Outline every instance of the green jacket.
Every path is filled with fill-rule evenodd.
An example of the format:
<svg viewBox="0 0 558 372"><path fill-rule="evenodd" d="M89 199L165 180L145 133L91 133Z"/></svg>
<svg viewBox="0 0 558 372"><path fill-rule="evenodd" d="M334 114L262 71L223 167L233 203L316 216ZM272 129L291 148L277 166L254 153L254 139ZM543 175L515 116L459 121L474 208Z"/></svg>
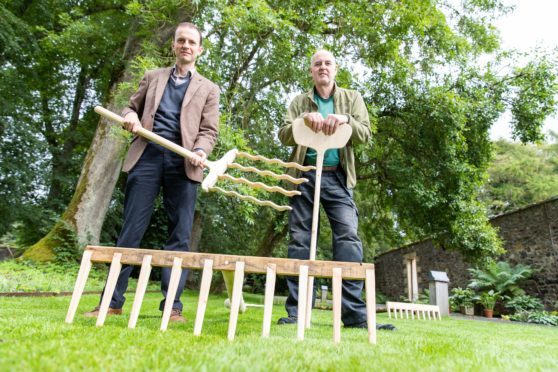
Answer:
<svg viewBox="0 0 558 372"><path fill-rule="evenodd" d="M352 134L351 138L345 147L339 150L341 164L347 176L347 188L353 188L356 184L355 157L353 149L354 145L368 142L371 137L371 132L368 112L363 99L359 93L353 90L341 88L335 84L333 93L334 99L335 114L343 114L349 116L349 124L352 128ZM307 147L303 146L298 146L294 140L292 132L292 125L293 121L301 117L307 113L318 111L317 105L314 100L314 87L311 90L294 98L288 109L284 124L279 131L278 136L282 144L290 146L296 146L291 155L290 161L292 161L303 164L306 155ZM287 173L294 177L300 177L300 171L293 168L289 168Z"/></svg>

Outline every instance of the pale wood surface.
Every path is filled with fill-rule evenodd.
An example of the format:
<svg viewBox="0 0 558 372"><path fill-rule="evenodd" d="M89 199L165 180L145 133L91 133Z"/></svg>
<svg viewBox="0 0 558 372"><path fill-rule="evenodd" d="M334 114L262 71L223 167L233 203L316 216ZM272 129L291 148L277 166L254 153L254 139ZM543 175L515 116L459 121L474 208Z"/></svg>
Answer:
<svg viewBox="0 0 558 372"><path fill-rule="evenodd" d="M242 297L242 288L244 276L244 271L245 263L242 261L237 261L235 265L235 271L233 287L233 291L231 301L230 317L229 321L228 336L228 340L230 341L234 340L236 329L237 323L240 304Z"/></svg>
<svg viewBox="0 0 558 372"><path fill-rule="evenodd" d="M294 184L300 184L309 181L305 178L295 178L289 175L285 174L279 174L272 172L268 170L261 170L252 166L246 166L236 163L229 164L229 168L234 169L238 169L245 172L250 172L255 173L261 176L271 177L278 180L284 180Z"/></svg>
<svg viewBox="0 0 558 372"><path fill-rule="evenodd" d="M334 268L333 271L332 285L333 307L333 339L334 343L338 344L341 339L341 313L342 291L342 268Z"/></svg>
<svg viewBox="0 0 558 372"><path fill-rule="evenodd" d="M178 257L174 257L167 292L164 309L162 317L161 327L160 329L164 332L167 328L171 314L174 301L179 283L182 270L182 258Z"/></svg>
<svg viewBox="0 0 558 372"><path fill-rule="evenodd" d="M302 171L308 171L316 168L313 166L304 166L295 162L285 162L279 159L272 159L264 157L260 155L254 155L244 152L237 152L237 157L242 158L246 158L251 160L260 161L266 163L273 164L277 164L283 167L288 168L295 168Z"/></svg>
<svg viewBox="0 0 558 372"><path fill-rule="evenodd" d="M228 296L228 303L227 305L227 300L225 300L225 306L230 308L230 306L232 299L234 283L234 278L235 272L231 271L222 271L222 273L226 288ZM240 313L245 313L247 308L247 306L243 298L242 294L241 292L241 297L240 301L239 310Z"/></svg>
<svg viewBox="0 0 558 372"><path fill-rule="evenodd" d="M153 255L152 265L159 267L171 267L173 263L173 257L182 257L182 267L201 270L206 259L212 259L214 263L213 269L217 271L234 271L236 261L245 261L245 273L252 273L267 274L267 264L275 264L277 268L277 275L295 276L299 275L299 269L301 265L308 266L309 275L316 277L332 278L332 267L338 267L343 269L343 279L365 280L365 269L374 269L374 264L334 261L314 261L279 258L232 255L186 252L172 252L172 256L168 251L158 250L113 247L87 246L86 251L92 251L91 261L96 262L111 263L113 254L122 253L121 263L140 266L144 255Z"/></svg>
<svg viewBox="0 0 558 372"><path fill-rule="evenodd" d="M85 251L82 257L80 268L76 280L70 304L65 321L67 323L72 323L79 304L80 299L82 295L90 270L92 266L91 260L92 252L90 251Z"/></svg>
<svg viewBox="0 0 558 372"><path fill-rule="evenodd" d="M245 201L249 201L255 204L262 206L267 206L279 211L284 211L293 209L289 206L280 206L270 201L266 200L261 200L256 198L252 196L246 195L241 194L235 191L227 190L217 186L213 186L208 189L210 191L217 191L223 194L228 196L232 196Z"/></svg>
<svg viewBox="0 0 558 372"><path fill-rule="evenodd" d="M375 279L375 271L369 268L366 272L365 286L366 294L367 320L368 328L368 339L371 344L376 344L377 340L376 329L376 318Z"/></svg>
<svg viewBox="0 0 558 372"><path fill-rule="evenodd" d="M308 330L311 326L312 311L314 287L314 277L309 275L308 282L306 296L306 312L305 325Z"/></svg>
<svg viewBox="0 0 558 372"><path fill-rule="evenodd" d="M105 306L105 317L122 264L142 265L136 298L138 304L134 303L129 324L134 329L148 278L152 266L172 267L169 287L161 324L162 332L167 329L173 302L183 268L204 269L200 291L200 300L194 333L200 334L209 290L211 274L211 266L226 273L234 270L234 278L228 336L229 340L234 340L241 298L244 273L267 273L262 337L269 337L275 281L276 275L299 276L299 296L306 297L305 291L308 287L309 274L314 273L317 277L334 278L334 340L339 343L340 337L342 279L355 279L366 280L367 298L367 313L369 327L369 342L376 343L375 322L374 265L332 261L315 261L258 257L161 251L147 249L86 246L67 316L65 322L72 323L92 262L112 262L101 307ZM305 331L306 301L299 303L297 338L303 340ZM430 316L431 305L421 305L420 309L425 319L424 310ZM391 318L391 311L398 312L390 305L388 311ZM102 325L105 318L98 319L98 325ZM436 313L432 312L435 320Z"/></svg>
<svg viewBox="0 0 558 372"><path fill-rule="evenodd" d="M198 336L201 334L208 298L212 276L213 270L212 271L213 262L210 258L204 261L204 266L202 274L198 304L195 322L194 331L194 335Z"/></svg>
<svg viewBox="0 0 558 372"><path fill-rule="evenodd" d="M152 259L152 255L144 255L142 263L140 273L137 284L134 300L131 312L129 321L128 326L131 329L135 328L140 311L143 300L147 286L152 267L151 264Z"/></svg>
<svg viewBox="0 0 558 372"><path fill-rule="evenodd" d="M309 267L306 265L300 265L299 270L299 285L298 300L297 329L297 336L298 340L303 340L306 326L305 318L306 316L306 309L307 303L305 300L307 295L307 291Z"/></svg>
<svg viewBox="0 0 558 372"><path fill-rule="evenodd" d="M264 313L262 331L262 337L269 337L270 333L271 322L273 306L273 301L275 288L276 276L276 264L269 264L267 268L266 279L265 291L264 304Z"/></svg>
<svg viewBox="0 0 558 372"><path fill-rule="evenodd" d="M388 317L391 319L392 311L395 319L399 318L398 317L398 311L399 313L399 317L403 320L403 312L405 312L405 319L409 319L409 312L411 315L411 319L414 319L414 315L416 314L418 319L420 319L420 311L423 314L422 319L425 320L425 312L429 320L431 320L431 316L435 319L441 320L440 308L436 305L422 304L409 303L393 302L387 302L386 305L388 313Z"/></svg>
<svg viewBox="0 0 558 372"><path fill-rule="evenodd" d="M270 186L265 184L261 182L254 182L247 179L243 177L236 177L226 174L224 174L219 176L220 181L221 179L230 181L234 183L238 183L247 185L255 189L262 189L269 192L276 192L284 195L290 197L297 195L301 195L301 191L291 190L287 190L281 187L277 186Z"/></svg>
<svg viewBox="0 0 558 372"><path fill-rule="evenodd" d="M110 303L122 265L121 262L122 253L115 253L112 260L107 281L105 287L97 319L96 325L101 326L103 325L108 312L108 310Z"/></svg>
<svg viewBox="0 0 558 372"><path fill-rule="evenodd" d="M314 149L317 155L316 164L316 170L314 190L313 212L311 233L310 254L310 260L315 260L318 230L319 216L319 207L321 187L321 179L325 152L329 149L336 149L344 147L350 139L352 132L352 128L348 125L340 125L333 135L326 135L321 131L316 133L305 123L304 119L296 119L292 125L293 135L295 142L299 145L305 146ZM306 298L308 311L311 312L312 300L312 296ZM310 327L311 318L311 314L308 314L306 326ZM306 291L312 293L313 289L309 286ZM313 285L313 278L311 278L308 283ZM299 304L301 298L299 295Z"/></svg>

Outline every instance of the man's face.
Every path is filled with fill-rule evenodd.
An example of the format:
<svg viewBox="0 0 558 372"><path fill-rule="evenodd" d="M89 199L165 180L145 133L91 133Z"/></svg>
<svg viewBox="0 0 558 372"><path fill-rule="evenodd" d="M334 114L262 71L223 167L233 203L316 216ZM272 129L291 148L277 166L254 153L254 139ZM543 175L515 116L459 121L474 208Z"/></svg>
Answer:
<svg viewBox="0 0 558 372"><path fill-rule="evenodd" d="M176 58L177 64L194 64L197 57L202 53L203 49L200 43L200 36L197 30L190 27L179 27L176 31L173 43L173 48Z"/></svg>
<svg viewBox="0 0 558 372"><path fill-rule="evenodd" d="M310 69L311 74L315 85L324 86L328 86L332 84L335 78L337 71L337 67L334 56L330 53L326 51L319 51L313 56Z"/></svg>

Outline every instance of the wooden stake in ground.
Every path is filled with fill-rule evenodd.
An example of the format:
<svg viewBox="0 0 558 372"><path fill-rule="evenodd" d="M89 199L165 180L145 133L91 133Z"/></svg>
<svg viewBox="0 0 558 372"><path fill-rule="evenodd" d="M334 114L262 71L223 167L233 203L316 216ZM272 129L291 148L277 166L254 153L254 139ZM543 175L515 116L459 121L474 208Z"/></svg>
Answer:
<svg viewBox="0 0 558 372"><path fill-rule="evenodd" d="M309 260L315 260L319 217L319 208L322 170L325 152L329 149L336 149L344 147L349 140L352 134L352 128L348 125L340 125L334 134L328 136L322 132L315 133L310 127L306 125L303 119L296 119L292 125L293 135L295 142L299 145L311 148L315 150L317 154L316 167L316 173L312 224L310 254ZM309 328L311 323L311 315L313 292L313 277L310 276L307 283L308 287L306 293L306 327ZM305 299L299 295L299 304Z"/></svg>

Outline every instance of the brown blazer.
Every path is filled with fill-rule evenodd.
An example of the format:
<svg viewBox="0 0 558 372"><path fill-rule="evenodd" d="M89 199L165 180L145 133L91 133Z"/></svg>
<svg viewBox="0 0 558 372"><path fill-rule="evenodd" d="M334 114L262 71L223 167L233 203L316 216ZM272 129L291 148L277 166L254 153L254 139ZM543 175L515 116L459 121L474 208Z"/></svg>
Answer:
<svg viewBox="0 0 558 372"><path fill-rule="evenodd" d="M180 119L182 146L191 151L198 148L203 149L206 154L210 154L216 141L219 121L219 87L195 71L190 82L183 101ZM130 99L128 105L122 112L122 117L133 111L137 113L143 127L148 130L153 131L154 117L173 68L163 68L146 72L137 90ZM148 141L136 135L132 140L129 150L123 165L123 171L128 172L133 168L143 153ZM192 166L185 158L185 171L188 178L194 181L201 182L203 178L203 172L201 168Z"/></svg>

